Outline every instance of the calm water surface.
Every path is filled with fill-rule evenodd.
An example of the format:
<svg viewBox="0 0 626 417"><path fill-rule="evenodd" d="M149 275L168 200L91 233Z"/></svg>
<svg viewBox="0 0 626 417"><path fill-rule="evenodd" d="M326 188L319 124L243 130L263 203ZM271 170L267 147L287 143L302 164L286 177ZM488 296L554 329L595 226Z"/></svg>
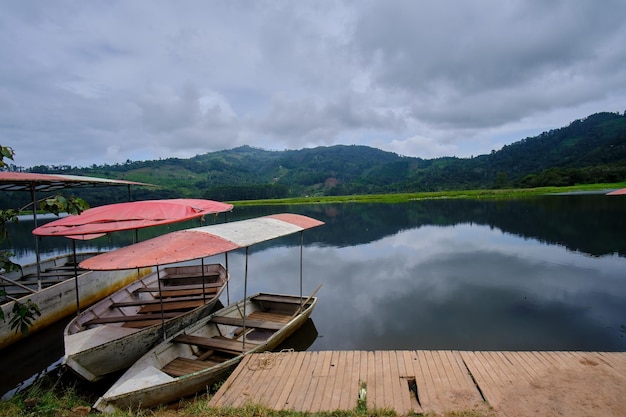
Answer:
<svg viewBox="0 0 626 417"><path fill-rule="evenodd" d="M626 351L626 197L583 194L579 196L550 196L518 201L432 200L393 205L379 204L306 205L274 207L237 208L228 217L229 221L286 211L304 214L326 222L324 226L304 232L303 268L304 296L308 295L320 284L318 305L312 316L316 335L308 350L354 349L575 350ZM263 291L299 294L300 236L291 236L250 248L248 263L248 294ZM241 251L228 255L231 280L227 302L242 298L246 255ZM26 221L14 233L13 247L20 259L32 257L33 240ZM79 244L79 250L108 249L132 243L132 234L120 234ZM43 238L40 243L44 256L72 249L64 238ZM140 230L140 240L172 229ZM224 263L224 255L206 260ZM38 343L34 334L29 345Z"/></svg>

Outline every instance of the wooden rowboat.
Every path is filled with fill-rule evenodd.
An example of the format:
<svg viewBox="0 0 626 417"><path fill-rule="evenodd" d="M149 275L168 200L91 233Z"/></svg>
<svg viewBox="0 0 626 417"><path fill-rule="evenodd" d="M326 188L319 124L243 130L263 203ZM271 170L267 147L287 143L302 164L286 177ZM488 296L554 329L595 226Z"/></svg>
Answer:
<svg viewBox="0 0 626 417"><path fill-rule="evenodd" d="M114 271L92 271L77 267L75 258L80 261L99 254L97 253L80 253L75 255L61 255L21 267L23 271L3 273L0 284L6 293L7 297L0 297L1 306L5 319L0 321L0 349L10 345L57 322L62 319L76 313L78 307L75 291L76 286L80 288L80 308L84 308L109 295L139 278L152 272L153 268L145 268ZM16 302L24 304L30 302L36 305L41 313L34 321L26 334L11 328L11 320L15 314L13 309Z"/></svg>
<svg viewBox="0 0 626 417"><path fill-rule="evenodd" d="M262 352L274 349L305 322L310 316L318 300L313 296L306 299L299 296L260 293L226 307L173 335L149 351L125 372L112 387L97 400L93 407L103 412L140 408L149 408L174 401L206 389L232 371L246 354ZM247 311L244 326L243 311Z"/></svg>
<svg viewBox="0 0 626 417"><path fill-rule="evenodd" d="M228 281L229 276L226 270L219 264L208 265L169 267L151 274L128 285L83 311L68 324L64 331L65 356L63 361L66 366L88 381L95 381L110 373L130 367L134 362L166 335L175 333L211 313Z"/></svg>

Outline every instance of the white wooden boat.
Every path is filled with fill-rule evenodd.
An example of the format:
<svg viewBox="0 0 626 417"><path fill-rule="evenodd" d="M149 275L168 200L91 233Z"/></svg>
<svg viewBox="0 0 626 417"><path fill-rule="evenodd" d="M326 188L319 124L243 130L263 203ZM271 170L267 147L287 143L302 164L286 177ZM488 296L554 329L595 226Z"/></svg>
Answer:
<svg viewBox="0 0 626 417"><path fill-rule="evenodd" d="M177 332L183 328L210 314L228 282L228 272L219 264L169 267L151 274L122 288L83 311L67 325L64 331L64 341L65 353L63 363L77 374L88 381L95 381L110 373L128 368L148 350L167 335Z"/></svg>
<svg viewBox="0 0 626 417"><path fill-rule="evenodd" d="M86 260L80 265L86 268L101 270L122 269L152 265L159 266L226 253L239 249L246 249L246 264L244 280L244 301L214 316L229 321L217 323L215 318L209 323L207 318L181 332L188 335L193 333L204 338L203 344L182 342L181 338L169 338L138 360L97 404L100 409L124 408L129 404L151 406L194 393L233 368L245 352L254 352L272 349L299 327L309 316L316 302L312 295L306 302L302 296L302 267L300 271L300 296L258 295L251 299L247 296L247 263L249 246L319 226L324 222L298 214L283 213L239 221L177 231L157 237ZM180 355L182 361L193 362L192 352L196 359L210 360L205 370L190 371L176 377L160 370ZM153 363L151 357L168 345L176 346L175 351L181 346L187 346L187 353L175 356L165 363L165 356ZM282 313L284 323L248 316L248 308L252 312ZM223 360L217 358L225 351L231 355ZM300 252L302 257L302 238Z"/></svg>
<svg viewBox="0 0 626 417"><path fill-rule="evenodd" d="M74 255L62 255L39 262L40 277L38 277L38 267L36 263L23 266L21 272L11 272L2 274L5 279L0 279L0 283L9 296L3 300L1 306L5 319L0 321L0 349L10 345L64 318L76 313L77 309L76 289L78 285L80 296L79 300L81 309L86 307L107 296L135 280L152 272L152 267L130 269L114 271L95 271L79 268L75 271ZM25 305L29 300L36 305L41 313L33 322L26 334L11 328L11 320L14 314L13 309L16 301ZM80 253L75 256L79 262L99 254L97 253Z"/></svg>
<svg viewBox="0 0 626 417"><path fill-rule="evenodd" d="M93 407L105 413L138 408L149 408L174 401L206 389L223 378L236 367L245 354L262 352L274 349L306 321L316 305L317 299L312 296L307 299L297 296L259 293L235 304L226 307L172 336L149 351L124 373L114 385L96 401ZM244 328L243 311L246 319Z"/></svg>

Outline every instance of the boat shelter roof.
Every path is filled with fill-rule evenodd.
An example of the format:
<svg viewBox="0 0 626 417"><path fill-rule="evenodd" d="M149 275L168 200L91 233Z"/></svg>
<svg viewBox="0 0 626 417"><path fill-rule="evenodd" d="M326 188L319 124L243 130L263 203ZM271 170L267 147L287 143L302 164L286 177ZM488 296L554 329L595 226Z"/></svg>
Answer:
<svg viewBox="0 0 626 417"><path fill-rule="evenodd" d="M96 270L116 270L157 266L207 257L243 248L259 243L298 232L325 224L320 221L306 216L288 213L283 213L245 220L200 227L173 232L119 249L92 257L80 263L81 268Z"/></svg>
<svg viewBox="0 0 626 417"><path fill-rule="evenodd" d="M163 199L161 200L147 200L112 204L90 208L77 215L71 215L43 225L33 230L33 234L40 236L64 236L72 238L97 237L107 233L126 230L130 230L185 221L211 214L216 214L233 210L233 205L216 201L199 199Z"/></svg>
<svg viewBox="0 0 626 417"><path fill-rule="evenodd" d="M605 195L626 195L626 188L622 188L608 193Z"/></svg>
<svg viewBox="0 0 626 417"><path fill-rule="evenodd" d="M0 191L39 191L48 192L66 188L87 187L133 185L149 186L152 184L123 180L118 180L84 176L56 174L47 174L20 172L0 172Z"/></svg>

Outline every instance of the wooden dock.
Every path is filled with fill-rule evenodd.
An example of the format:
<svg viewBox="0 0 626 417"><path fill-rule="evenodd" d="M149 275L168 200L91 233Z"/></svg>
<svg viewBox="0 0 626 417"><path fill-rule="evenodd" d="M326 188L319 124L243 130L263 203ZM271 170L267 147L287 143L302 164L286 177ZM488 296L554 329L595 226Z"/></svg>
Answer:
<svg viewBox="0 0 626 417"><path fill-rule="evenodd" d="M393 409L400 415L427 413L443 414L449 412L473 409L490 416L558 416L625 416L626 412L623 396L626 392L626 352L614 353L588 352L499 352L437 351L315 351L311 352L284 352L247 355L210 401L210 405L216 407L258 404L277 410L290 410L306 412L352 410L356 408L360 392L368 409Z"/></svg>

